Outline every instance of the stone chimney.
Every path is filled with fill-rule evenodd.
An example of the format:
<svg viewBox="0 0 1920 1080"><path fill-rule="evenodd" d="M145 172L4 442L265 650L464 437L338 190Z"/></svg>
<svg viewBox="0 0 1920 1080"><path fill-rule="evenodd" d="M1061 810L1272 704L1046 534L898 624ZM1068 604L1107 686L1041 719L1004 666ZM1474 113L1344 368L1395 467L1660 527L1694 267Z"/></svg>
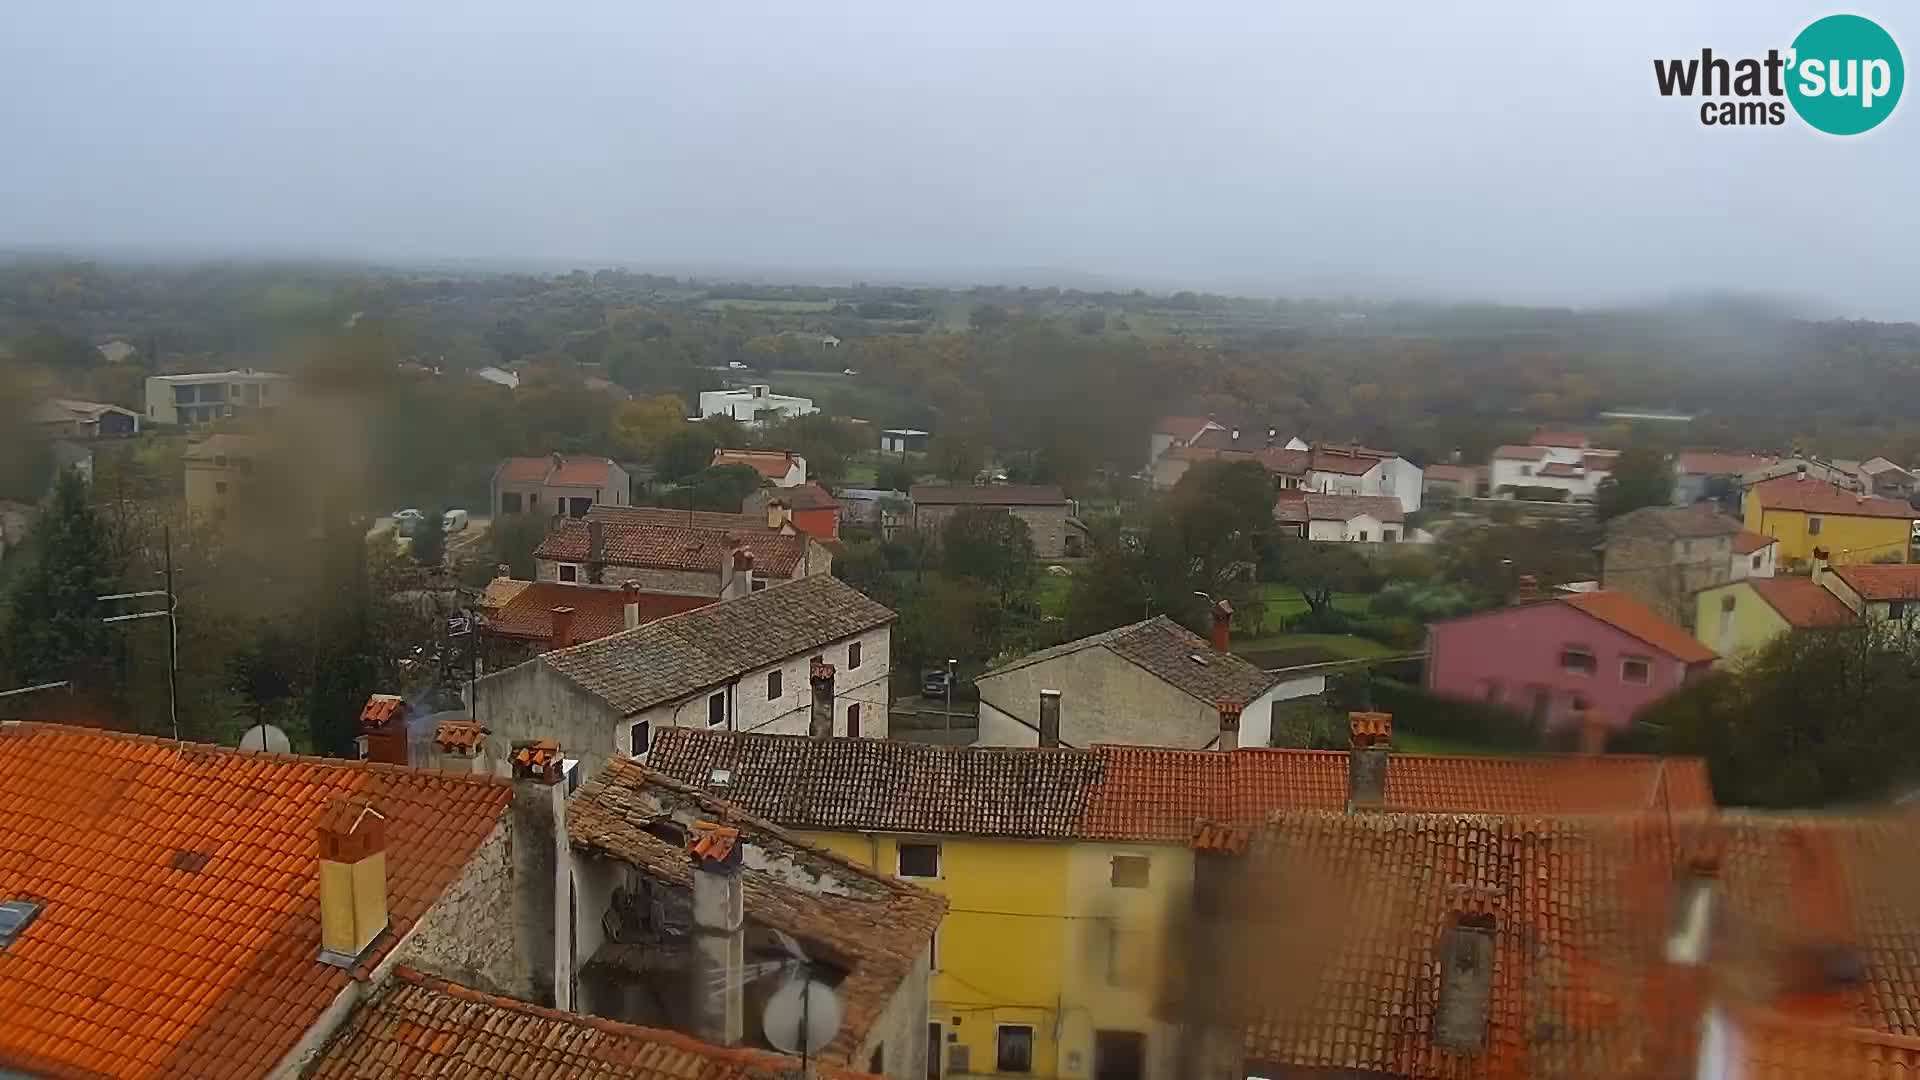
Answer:
<svg viewBox="0 0 1920 1080"><path fill-rule="evenodd" d="M407 708L400 696L387 694L373 694L367 701L360 716L362 751L363 760L405 766L409 764L408 739L405 721Z"/></svg>
<svg viewBox="0 0 1920 1080"><path fill-rule="evenodd" d="M1355 712L1349 714L1350 732L1348 810L1377 809L1384 805L1391 731L1391 714L1375 712Z"/></svg>
<svg viewBox="0 0 1920 1080"><path fill-rule="evenodd" d="M1221 751L1230 753L1238 749L1241 718L1244 704L1236 701L1222 700L1217 703L1217 712L1219 720L1219 731L1218 746Z"/></svg>
<svg viewBox="0 0 1920 1080"><path fill-rule="evenodd" d="M1042 689L1040 693L1039 714L1039 746L1045 748L1057 748L1060 744L1060 715L1061 691L1057 689Z"/></svg>
<svg viewBox="0 0 1920 1080"><path fill-rule="evenodd" d="M624 582L622 588L624 599L624 627L629 630L637 628L640 624L640 597L641 587L637 581L629 580Z"/></svg>
<svg viewBox="0 0 1920 1080"><path fill-rule="evenodd" d="M1518 605L1531 602L1538 598L1538 585L1536 577L1530 574L1522 574L1518 579L1515 601Z"/></svg>
<svg viewBox="0 0 1920 1080"><path fill-rule="evenodd" d="M319 819L317 830L321 945L318 959L335 967L352 968L388 925L387 884L385 868L386 820L366 799L344 795L331 802Z"/></svg>
<svg viewBox="0 0 1920 1080"><path fill-rule="evenodd" d="M520 955L525 958L529 982L523 989L534 1004L572 1010L572 940L566 900L572 875L571 857L565 815L566 788L563 758L557 742L551 739L515 741L507 758L513 780L510 814L515 920Z"/></svg>
<svg viewBox="0 0 1920 1080"><path fill-rule="evenodd" d="M692 977L688 980L691 1014L695 1019L693 1035L718 1046L739 1046L744 1038L744 944L743 845L737 829L703 821L695 823L688 843L692 866Z"/></svg>
<svg viewBox="0 0 1920 1080"><path fill-rule="evenodd" d="M483 774L487 771L484 749L486 736L490 730L474 721L452 719L441 721L436 727L434 738L436 748L442 756L442 767L452 772L464 769Z"/></svg>
<svg viewBox="0 0 1920 1080"><path fill-rule="evenodd" d="M1211 608L1211 632L1210 639L1212 648L1218 652L1228 652L1231 641L1231 626L1234 609L1227 599L1223 598L1214 602Z"/></svg>
<svg viewBox="0 0 1920 1080"><path fill-rule="evenodd" d="M551 623L551 631L549 641L550 649L555 650L567 648L573 644L573 630L575 609L569 606L559 606L550 609Z"/></svg>
<svg viewBox="0 0 1920 1080"><path fill-rule="evenodd" d="M812 695L811 701L810 736L826 740L834 735L834 691L835 667L817 658L810 663L809 673Z"/></svg>
<svg viewBox="0 0 1920 1080"><path fill-rule="evenodd" d="M604 521L590 518L587 522L588 538L588 551L586 567L588 584L601 584L604 576L605 560L605 536Z"/></svg>
<svg viewBox="0 0 1920 1080"><path fill-rule="evenodd" d="M1443 1048L1462 1053L1477 1053L1484 1048L1490 1006L1495 953L1496 916L1489 912L1455 909L1441 942L1439 1005L1434 1019L1433 1041Z"/></svg>
<svg viewBox="0 0 1920 1080"><path fill-rule="evenodd" d="M721 600L735 599L749 595L752 590L752 580L755 562L754 556L750 549L744 546L733 547L726 555L722 582Z"/></svg>

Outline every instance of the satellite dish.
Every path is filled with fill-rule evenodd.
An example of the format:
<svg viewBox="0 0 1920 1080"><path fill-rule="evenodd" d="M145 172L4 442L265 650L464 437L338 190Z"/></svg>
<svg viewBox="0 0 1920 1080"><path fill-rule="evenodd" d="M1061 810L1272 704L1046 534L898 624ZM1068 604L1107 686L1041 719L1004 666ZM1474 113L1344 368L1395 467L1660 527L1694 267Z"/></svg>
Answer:
<svg viewBox="0 0 1920 1080"><path fill-rule="evenodd" d="M789 977L768 999L763 1016L763 1030L768 1042L778 1050L791 1055L817 1056L836 1035L842 1023L842 1008L838 993L831 987L810 977L804 969L794 970Z"/></svg>
<svg viewBox="0 0 1920 1080"><path fill-rule="evenodd" d="M291 743L285 732L276 726L265 724L256 724L247 728L238 744L238 750L245 752L260 752L287 753L291 752Z"/></svg>

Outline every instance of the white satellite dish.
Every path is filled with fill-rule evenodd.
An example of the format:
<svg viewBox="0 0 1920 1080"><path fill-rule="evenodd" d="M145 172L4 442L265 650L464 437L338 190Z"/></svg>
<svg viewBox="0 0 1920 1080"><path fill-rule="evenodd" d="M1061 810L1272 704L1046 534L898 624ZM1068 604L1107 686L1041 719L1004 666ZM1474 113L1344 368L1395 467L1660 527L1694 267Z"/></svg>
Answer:
<svg viewBox="0 0 1920 1080"><path fill-rule="evenodd" d="M794 970L787 979L768 999L763 1016L763 1031L769 1043L777 1049L791 1055L812 1056L820 1054L838 1032L842 1019L842 1008L838 993L831 986L811 978L802 970Z"/></svg>
<svg viewBox="0 0 1920 1080"><path fill-rule="evenodd" d="M238 750L245 752L260 752L287 753L291 752L291 743L285 732L276 726L265 724L256 724L247 728L238 744Z"/></svg>

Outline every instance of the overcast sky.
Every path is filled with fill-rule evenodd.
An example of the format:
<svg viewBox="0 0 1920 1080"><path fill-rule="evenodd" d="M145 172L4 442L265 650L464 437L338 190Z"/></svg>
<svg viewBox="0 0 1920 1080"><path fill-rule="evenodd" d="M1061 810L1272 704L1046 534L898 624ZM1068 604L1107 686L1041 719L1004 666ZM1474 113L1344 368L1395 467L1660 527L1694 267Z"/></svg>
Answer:
<svg viewBox="0 0 1920 1080"><path fill-rule="evenodd" d="M208 0L120 7L25 1L0 7L0 244L335 255L397 260L538 260L665 269L823 270L962 281L1098 274L1122 283L1274 294L1362 293L1597 305L1713 289L1801 296L1836 314L1920 319L1911 269L1920 231L1920 101L1907 101L1873 134L1836 140L1805 127L1703 128L1694 103L1656 96L1654 56L1762 54L1835 9L1871 15L1920 56L1920 19L1907 4L1844 8L1769 0L1580 4L1122 3L622 3L594 6L447 0L373 4Z"/></svg>

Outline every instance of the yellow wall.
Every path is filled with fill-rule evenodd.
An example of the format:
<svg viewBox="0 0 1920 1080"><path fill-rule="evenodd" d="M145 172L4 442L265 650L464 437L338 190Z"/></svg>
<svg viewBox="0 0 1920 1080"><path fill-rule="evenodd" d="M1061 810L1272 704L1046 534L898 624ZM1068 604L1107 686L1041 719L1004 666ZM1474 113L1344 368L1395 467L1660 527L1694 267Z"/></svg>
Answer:
<svg viewBox="0 0 1920 1080"><path fill-rule="evenodd" d="M1700 641L1720 654L1723 664L1765 644L1789 629L1789 624L1743 580L1703 590L1696 594L1695 633ZM1730 596L1735 604L1730 619L1724 621L1723 601Z"/></svg>
<svg viewBox="0 0 1920 1080"><path fill-rule="evenodd" d="M1092 1078L1095 1029L1145 1032L1150 1077L1175 1077L1178 1072L1150 1066L1170 1047L1171 1039L1150 1017L1160 952L1159 918L1169 897L1191 894L1192 858L1185 848L931 836L806 833L805 838L877 871L896 874L898 843L937 842L942 847L939 879L910 879L948 897L950 909L938 934L929 1021L941 1024L943 1045L932 1049L944 1064L954 1041L969 1047L970 1072L943 1072L949 1078L995 1075L998 1025L1026 1024L1034 1029L1033 1078ZM1115 888L1110 881L1114 854L1145 855L1151 859L1147 888ZM1112 982L1116 954L1122 986Z"/></svg>
<svg viewBox="0 0 1920 1080"><path fill-rule="evenodd" d="M1863 517L1830 514L1816 515L1821 520L1820 533L1811 537L1808 532L1808 516L1805 512L1760 508L1756 489L1749 489L1743 505L1746 528L1780 540L1779 560L1808 560L1814 547L1824 547L1830 554L1832 564L1867 563L1892 553L1907 561L1912 522L1905 518Z"/></svg>

